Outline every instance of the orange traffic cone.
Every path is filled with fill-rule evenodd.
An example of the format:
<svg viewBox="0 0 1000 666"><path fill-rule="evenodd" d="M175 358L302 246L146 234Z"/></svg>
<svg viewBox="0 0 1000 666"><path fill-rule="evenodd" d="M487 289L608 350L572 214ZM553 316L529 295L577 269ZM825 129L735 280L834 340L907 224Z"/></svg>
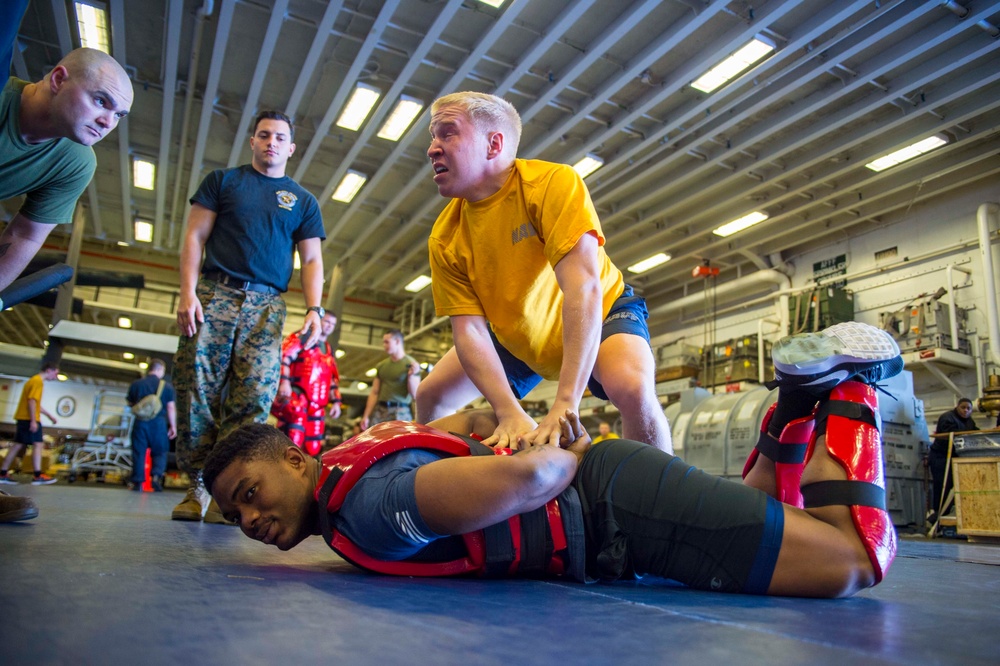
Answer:
<svg viewBox="0 0 1000 666"><path fill-rule="evenodd" d="M143 492L153 492L151 470L152 466L150 449L148 447L145 454L145 461L144 466L145 472L144 476L145 480L142 485Z"/></svg>

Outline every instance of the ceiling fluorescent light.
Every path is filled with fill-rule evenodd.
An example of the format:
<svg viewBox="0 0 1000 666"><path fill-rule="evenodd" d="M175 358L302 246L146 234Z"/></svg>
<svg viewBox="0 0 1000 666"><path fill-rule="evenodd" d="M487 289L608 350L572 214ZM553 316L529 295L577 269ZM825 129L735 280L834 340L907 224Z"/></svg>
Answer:
<svg viewBox="0 0 1000 666"><path fill-rule="evenodd" d="M483 4L496 8L498 8L503 5L506 0L478 0Z"/></svg>
<svg viewBox="0 0 1000 666"><path fill-rule="evenodd" d="M358 130L368 116L381 94L377 88L363 83L358 83L343 111L336 123L337 126L354 131Z"/></svg>
<svg viewBox="0 0 1000 666"><path fill-rule="evenodd" d="M293 251L293 270L301 270L301 260L297 249Z"/></svg>
<svg viewBox="0 0 1000 666"><path fill-rule="evenodd" d="M153 190L155 181L155 166L152 162L133 157L133 182L135 187L146 190Z"/></svg>
<svg viewBox="0 0 1000 666"><path fill-rule="evenodd" d="M349 169L336 189L332 196L333 200L345 203L349 203L363 186L367 179L366 175L357 171Z"/></svg>
<svg viewBox="0 0 1000 666"><path fill-rule="evenodd" d="M119 316L117 320L117 325L121 328L128 329L132 328L132 321L130 318L123 316Z"/></svg>
<svg viewBox="0 0 1000 666"><path fill-rule="evenodd" d="M153 223L145 220L136 219L134 222L134 229L133 233L135 241L148 243L153 241Z"/></svg>
<svg viewBox="0 0 1000 666"><path fill-rule="evenodd" d="M775 49L775 45L759 35L689 85L694 88L706 93L711 92L737 76Z"/></svg>
<svg viewBox="0 0 1000 666"><path fill-rule="evenodd" d="M628 271L636 274L645 272L670 260L671 255L662 252L647 258L628 267Z"/></svg>
<svg viewBox="0 0 1000 666"><path fill-rule="evenodd" d="M937 134L879 158L865 165L868 168L874 171L879 172L926 153L948 143L947 137L942 134Z"/></svg>
<svg viewBox="0 0 1000 666"><path fill-rule="evenodd" d="M392 141L398 141L423 108L423 103L418 99L405 95L401 95L400 99L391 113L377 134L378 137Z"/></svg>
<svg viewBox="0 0 1000 666"><path fill-rule="evenodd" d="M589 153L584 157L571 167L583 178L585 178L602 166L603 166L604 162L600 157L594 154Z"/></svg>
<svg viewBox="0 0 1000 666"><path fill-rule="evenodd" d="M723 225L713 230L713 233L722 237L727 237L738 232L755 225L769 218L769 215L763 212L756 211Z"/></svg>
<svg viewBox="0 0 1000 666"><path fill-rule="evenodd" d="M424 275L420 275L412 280L409 284L406 285L404 289L409 292L415 293L420 291L431 283L431 277Z"/></svg>
<svg viewBox="0 0 1000 666"><path fill-rule="evenodd" d="M365 376L369 378L372 378L376 377L377 373L377 369L375 368L371 368L365 372Z"/></svg>
<svg viewBox="0 0 1000 666"><path fill-rule="evenodd" d="M130 352L123 352L122 356L124 360L133 360L135 357L134 353Z"/></svg>
<svg viewBox="0 0 1000 666"><path fill-rule="evenodd" d="M346 351L342 349L338 348L335 352L335 356L338 360L342 358L346 355Z"/></svg>
<svg viewBox="0 0 1000 666"><path fill-rule="evenodd" d="M80 41L83 47L93 48L110 54L107 14L105 8L101 5L94 5L82 2L75 2L74 6L77 18L77 23Z"/></svg>

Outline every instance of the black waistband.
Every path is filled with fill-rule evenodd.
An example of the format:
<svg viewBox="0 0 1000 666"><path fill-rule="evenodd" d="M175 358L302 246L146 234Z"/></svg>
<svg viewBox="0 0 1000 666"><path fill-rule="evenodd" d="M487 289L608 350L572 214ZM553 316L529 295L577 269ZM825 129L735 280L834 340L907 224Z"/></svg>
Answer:
<svg viewBox="0 0 1000 666"><path fill-rule="evenodd" d="M278 295L282 292L272 286L261 283L256 283L237 279L220 271L207 271L202 274L204 278L235 289L246 291L261 292L273 295Z"/></svg>
<svg viewBox="0 0 1000 666"><path fill-rule="evenodd" d="M396 408L409 407L409 403L393 401L381 401L377 404L389 408Z"/></svg>

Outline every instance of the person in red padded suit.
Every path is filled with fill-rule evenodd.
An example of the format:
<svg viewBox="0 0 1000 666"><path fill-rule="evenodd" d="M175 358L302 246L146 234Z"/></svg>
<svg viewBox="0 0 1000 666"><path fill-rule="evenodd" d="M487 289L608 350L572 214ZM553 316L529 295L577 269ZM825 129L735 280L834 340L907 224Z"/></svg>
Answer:
<svg viewBox="0 0 1000 666"><path fill-rule="evenodd" d="M277 396L270 412L278 419L278 427L298 446L312 456L318 455L322 448L325 431L325 412L328 404L330 417L337 418L341 415L341 395L339 389L339 374L333 349L327 340L336 327L337 319L334 314L328 312L323 315L321 333L315 345L304 350L302 340L297 332L287 336L282 345L281 378Z"/></svg>
<svg viewBox="0 0 1000 666"><path fill-rule="evenodd" d="M565 410L558 443L519 440L521 451L488 447L463 433L489 437L497 425L495 414L472 409L424 425L392 422L377 425L317 459L306 456L275 428L260 424L244 426L218 444L205 464L204 482L228 519L238 523L247 536L286 551L316 533L347 561L374 572L411 576L484 575L562 576L581 581L607 581L649 574L672 579L703 590L791 596L844 597L882 581L896 553L896 534L887 510L879 411L874 386L904 369L898 346L884 330L851 321L826 330L782 339L773 348L778 405L766 418L742 483L709 475L646 443L617 438L593 447L575 412Z"/></svg>

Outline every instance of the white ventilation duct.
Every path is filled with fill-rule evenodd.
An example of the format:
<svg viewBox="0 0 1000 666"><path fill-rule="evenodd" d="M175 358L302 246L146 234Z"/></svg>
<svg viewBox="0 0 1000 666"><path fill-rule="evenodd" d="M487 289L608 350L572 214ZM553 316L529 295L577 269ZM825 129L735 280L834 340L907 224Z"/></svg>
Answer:
<svg viewBox="0 0 1000 666"><path fill-rule="evenodd" d="M758 292L769 286L775 285L785 287L790 286L790 278L786 273L776 269L764 269L743 277L720 284L715 289L714 298L717 305ZM649 309L650 317L672 314L685 308L704 305L705 299L704 291L699 293L680 298Z"/></svg>
<svg viewBox="0 0 1000 666"><path fill-rule="evenodd" d="M1000 210L1000 206L996 203L984 203L977 209L977 220L979 235L979 245L982 261L986 300L990 355L994 364L1000 365L1000 319L998 317L997 289L993 261L991 238L991 227L996 224Z"/></svg>

